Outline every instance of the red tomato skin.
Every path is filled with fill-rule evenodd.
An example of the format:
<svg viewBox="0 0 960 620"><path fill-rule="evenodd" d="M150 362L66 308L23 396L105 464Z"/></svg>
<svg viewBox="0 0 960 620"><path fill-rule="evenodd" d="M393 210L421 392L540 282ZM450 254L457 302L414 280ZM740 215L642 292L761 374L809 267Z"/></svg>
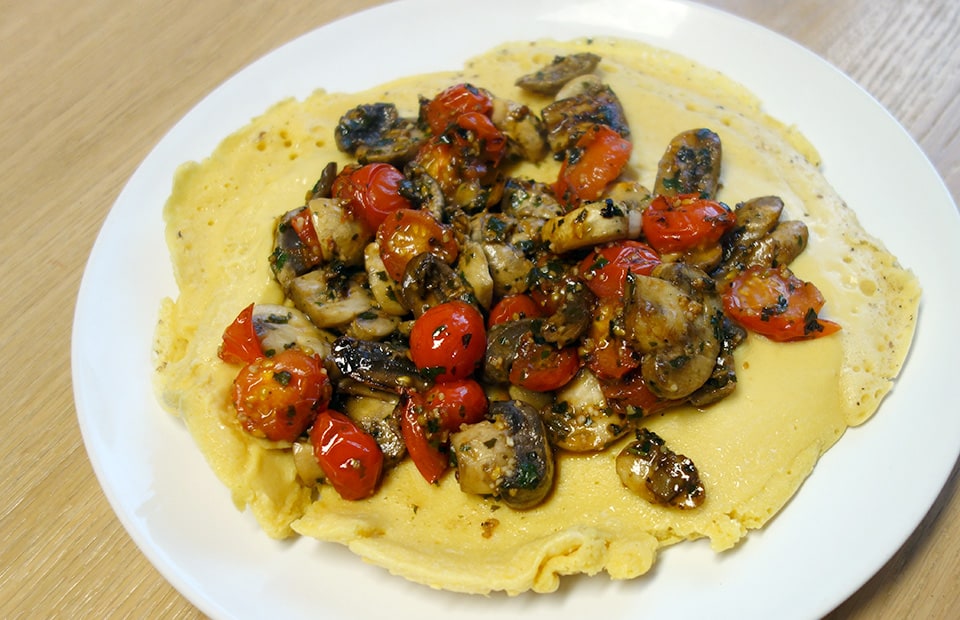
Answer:
<svg viewBox="0 0 960 620"><path fill-rule="evenodd" d="M486 330L483 317L475 307L462 301L450 301L430 308L414 321L410 334L410 355L418 369L434 374L434 379L437 383L464 379L470 376L483 359L486 347Z"/></svg>
<svg viewBox="0 0 960 620"><path fill-rule="evenodd" d="M312 267L318 265L323 259L323 254L321 244L314 223L312 212L308 207L303 207L289 222L295 231L300 241L306 249L303 258L306 267Z"/></svg>
<svg viewBox="0 0 960 620"><path fill-rule="evenodd" d="M482 387L477 381L469 379L434 384L425 394L424 401L425 408L438 416L440 429L449 432L456 432L460 430L461 425L478 423L484 419L488 408L488 400Z"/></svg>
<svg viewBox="0 0 960 620"><path fill-rule="evenodd" d="M508 375L510 383L533 391L542 392L552 391L563 387L576 375L582 363L574 346L558 349L548 343L539 343L534 339L532 334L528 332L518 343L517 354L510 367Z"/></svg>
<svg viewBox="0 0 960 620"><path fill-rule="evenodd" d="M331 190L331 195L345 201L351 213L363 222L370 230L375 231L388 215L400 209L412 208L411 203L399 193L400 182L405 178L402 172L390 164L382 163L372 163L360 166L348 166L334 179Z"/></svg>
<svg viewBox="0 0 960 620"><path fill-rule="evenodd" d="M579 271L589 289L600 299L623 299L624 295L627 272L643 275L649 275L655 267L661 263L660 255L648 245L638 241L626 240L595 247L593 251L579 263Z"/></svg>
<svg viewBox="0 0 960 620"><path fill-rule="evenodd" d="M373 494L379 482L383 467L383 454L374 438L361 429L352 419L337 411L328 409L319 413L310 431L310 440L313 447L314 456L324 473L327 480L344 500L361 500Z"/></svg>
<svg viewBox="0 0 960 620"><path fill-rule="evenodd" d="M250 364L265 355L258 337L255 331L252 317L255 304L252 303L241 311L232 323L224 331L221 345L218 350L218 355L223 361L233 364Z"/></svg>
<svg viewBox="0 0 960 620"><path fill-rule="evenodd" d="M478 154L485 164L492 167L498 166L506 150L507 142L506 136L499 130L487 116L477 112L468 112L457 117L456 125L473 133L476 139L480 141L481 150Z"/></svg>
<svg viewBox="0 0 960 620"><path fill-rule="evenodd" d="M478 113L489 117L493 108L492 98L488 92L466 83L462 83L449 87L441 92L423 106L421 112L423 119L430 128L434 135L438 135L442 133L463 114L470 113Z"/></svg>
<svg viewBox="0 0 960 620"><path fill-rule="evenodd" d="M436 483L449 466L449 457L440 447L435 435L432 437L425 427L428 422L425 410L423 396L412 390L405 390L401 396L401 411L400 422L401 432L407 451L418 470L425 480L431 484Z"/></svg>
<svg viewBox="0 0 960 620"><path fill-rule="evenodd" d="M814 339L830 335L840 330L841 326L835 322L818 318L818 314L825 302L821 293L814 284L804 281L797 277L785 266L775 268L757 267L748 268L733 279L723 293L722 298L724 309L727 314L746 328L778 342Z"/></svg>
<svg viewBox="0 0 960 620"><path fill-rule="evenodd" d="M524 294L513 294L501 298L493 307L490 311L488 318L488 328L498 324L524 318L536 318L542 316L540 308L534 299L528 295Z"/></svg>
<svg viewBox="0 0 960 620"><path fill-rule="evenodd" d="M380 256L389 275L396 281L402 280L407 263L415 256L423 252L432 252L450 265L455 261L459 251L457 243L449 229L441 224L427 212L411 209L399 209L386 217L377 229L377 236Z"/></svg>
<svg viewBox="0 0 960 620"><path fill-rule="evenodd" d="M703 199L695 194L684 194L670 197L660 195L656 196L642 213L641 220L642 231L648 243L660 254L679 252L718 243L721 237L735 225L735 215L731 209L719 202Z"/></svg>
<svg viewBox="0 0 960 620"><path fill-rule="evenodd" d="M276 441L293 441L305 431L313 421L317 411L326 407L332 394L332 389L327 374L319 357L308 355L298 350L290 349L269 357L263 357L250 363L240 370L234 382L233 399L241 425L250 434Z"/></svg>
<svg viewBox="0 0 960 620"><path fill-rule="evenodd" d="M601 381L609 379L619 380L640 365L641 355L630 346L625 337L617 336L613 324L622 322L623 306L619 299L604 299L597 305L595 317L588 334L589 350L583 355L585 364Z"/></svg>
<svg viewBox="0 0 960 620"><path fill-rule="evenodd" d="M570 208L576 207L580 202L595 200L599 198L608 184L617 178L628 161L632 150L632 143L609 126L600 124L594 126L582 136L578 140L573 148L569 149L561 165L557 180L552 189L560 202Z"/></svg>

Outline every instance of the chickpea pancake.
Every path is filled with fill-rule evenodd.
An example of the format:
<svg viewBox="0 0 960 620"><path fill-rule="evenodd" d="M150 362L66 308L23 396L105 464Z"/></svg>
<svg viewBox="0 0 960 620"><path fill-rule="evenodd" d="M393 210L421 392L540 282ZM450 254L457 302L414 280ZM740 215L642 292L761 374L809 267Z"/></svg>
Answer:
<svg viewBox="0 0 960 620"><path fill-rule="evenodd" d="M278 539L298 534L343 544L361 557L406 578L436 588L469 593L555 591L562 575L606 572L614 579L631 579L649 571L661 547L706 537L717 552L733 548L750 530L762 527L788 503L826 450L833 446L848 427L864 423L878 408L904 363L913 334L921 290L916 278L859 225L855 215L819 173L819 155L798 130L769 117L752 93L718 73L674 54L639 43L613 39L508 43L469 61L461 71L404 78L360 94L317 92L303 101L282 101L225 140L207 160L182 165L165 209L167 237L179 290L178 299L164 301L156 337L157 389L161 402L181 419L240 510L248 508L267 534ZM516 87L515 81L560 57L587 51L601 58L595 71L622 101L633 146L627 167L641 184L653 188L663 148L680 132L697 127L711 128L723 142L723 167L716 199L732 205L759 196L778 195L784 203L784 217L807 224L808 245L789 268L803 280L814 281L826 300L822 315L843 328L829 337L782 344L752 333L734 352L737 380L734 393L702 409L687 405L646 416L642 423L676 451L693 459L707 493L701 505L691 510L647 502L625 486L614 467L617 455L632 439L624 436L602 451L583 453L555 450L555 484L544 502L527 510L514 510L496 499L462 492L452 471L428 485L409 458L396 465L368 499L345 500L327 484L314 488L301 483L288 443L254 437L240 426L231 398L236 369L217 358L224 330L246 303L284 304L284 293L268 263L278 216L300 205L329 161L345 167L351 160L334 142L335 127L346 111L376 101L394 102L403 115L416 117L420 96L429 97L456 83L468 82L539 111L551 100ZM559 163L548 158L520 164L514 173L549 182L557 178Z"/></svg>

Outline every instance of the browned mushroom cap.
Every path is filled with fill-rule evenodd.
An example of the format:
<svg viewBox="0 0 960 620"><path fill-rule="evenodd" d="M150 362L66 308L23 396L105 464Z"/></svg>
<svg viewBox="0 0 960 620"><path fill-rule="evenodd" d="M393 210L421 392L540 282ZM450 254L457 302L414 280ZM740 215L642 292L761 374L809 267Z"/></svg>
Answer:
<svg viewBox="0 0 960 620"><path fill-rule="evenodd" d="M350 110L341 117L335 131L335 138L338 148L345 153L355 156L360 163L382 162L392 164L400 167L414 156L426 137L414 120L400 117L394 104L390 103L362 104Z"/></svg>
<svg viewBox="0 0 960 620"><path fill-rule="evenodd" d="M637 440L623 449L616 459L616 470L624 485L648 501L683 509L691 509L701 505L705 497L705 490L696 467L691 459L675 453L664 445L663 439L649 430L643 428L636 431Z"/></svg>
<svg viewBox="0 0 960 620"><path fill-rule="evenodd" d="M573 146L580 137L595 125L606 125L625 137L629 137L630 131L624 110L615 93L607 86L602 86L596 89L571 97L558 100L543 109L542 116L547 134L547 140L553 153L560 153Z"/></svg>
<svg viewBox="0 0 960 620"><path fill-rule="evenodd" d="M411 259L408 263L401 281L401 299L404 305L418 317L431 307L453 300L459 300L470 304L478 305L472 291L449 265L435 255L428 252L424 252Z"/></svg>
<svg viewBox="0 0 960 620"><path fill-rule="evenodd" d="M719 186L719 178L721 167L721 142L719 136L710 129L702 128L685 131L676 136L670 143L659 163L654 189L654 193L671 196L683 194L697 194L702 198L714 200Z"/></svg>
<svg viewBox="0 0 960 620"><path fill-rule="evenodd" d="M352 393L368 394L370 390L380 390L398 393L405 388L426 389L430 383L421 376L403 348L384 342L365 341L341 335L333 344L331 352L327 360L327 369L339 389Z"/></svg>
<svg viewBox="0 0 960 620"><path fill-rule="evenodd" d="M600 56L590 53L578 53L565 56L556 56L550 64L543 67L532 73L522 76L516 80L516 85L525 90L544 95L555 95L566 83L572 79L592 72L601 60Z"/></svg>

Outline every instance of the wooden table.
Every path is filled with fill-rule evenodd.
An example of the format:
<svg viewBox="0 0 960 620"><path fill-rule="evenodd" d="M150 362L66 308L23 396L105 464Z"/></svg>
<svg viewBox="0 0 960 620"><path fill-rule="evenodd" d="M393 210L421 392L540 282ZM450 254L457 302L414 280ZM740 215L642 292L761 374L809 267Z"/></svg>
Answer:
<svg viewBox="0 0 960 620"><path fill-rule="evenodd" d="M246 2L169 0L60 2L56 0L0 0L0 143L0 209L9 216L2 242L3 380L0 384L0 461L4 486L0 501L0 617L77 617L136 616L193 618L201 614L163 579L127 536L98 486L81 440L73 404L69 353L72 313L84 263L108 210L134 169L166 131L203 96L240 68L291 38L354 11L378 4L380 0L255 0ZM779 31L825 57L868 89L902 122L932 160L955 198L960 197L960 4L954 0L713 0L706 2ZM956 472L919 528L887 565L835 612L836 618L957 617L960 612L960 498Z"/></svg>

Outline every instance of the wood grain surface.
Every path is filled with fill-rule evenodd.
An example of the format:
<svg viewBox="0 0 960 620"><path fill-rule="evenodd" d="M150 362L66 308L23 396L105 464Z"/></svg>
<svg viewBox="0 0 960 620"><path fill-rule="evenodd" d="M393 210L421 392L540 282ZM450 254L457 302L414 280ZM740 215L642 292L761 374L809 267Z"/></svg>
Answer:
<svg viewBox="0 0 960 620"><path fill-rule="evenodd" d="M380 3L376 0L254 0L245 2L166 0L118 1L0 0L0 209L9 216L2 239L2 380L0 384L0 463L4 488L0 496L0 617L140 617L195 618L203 615L162 578L132 542L107 502L92 471L76 421L70 371L70 344L73 310L85 262L108 210L135 168L173 124L211 90L252 61L294 37L343 16ZM955 0L711 0L705 4L736 14L785 35L827 59L872 93L905 127L930 158L956 200L960 193L960 6ZM960 502L956 471L921 525L888 564L830 616L836 618L960 618Z"/></svg>

